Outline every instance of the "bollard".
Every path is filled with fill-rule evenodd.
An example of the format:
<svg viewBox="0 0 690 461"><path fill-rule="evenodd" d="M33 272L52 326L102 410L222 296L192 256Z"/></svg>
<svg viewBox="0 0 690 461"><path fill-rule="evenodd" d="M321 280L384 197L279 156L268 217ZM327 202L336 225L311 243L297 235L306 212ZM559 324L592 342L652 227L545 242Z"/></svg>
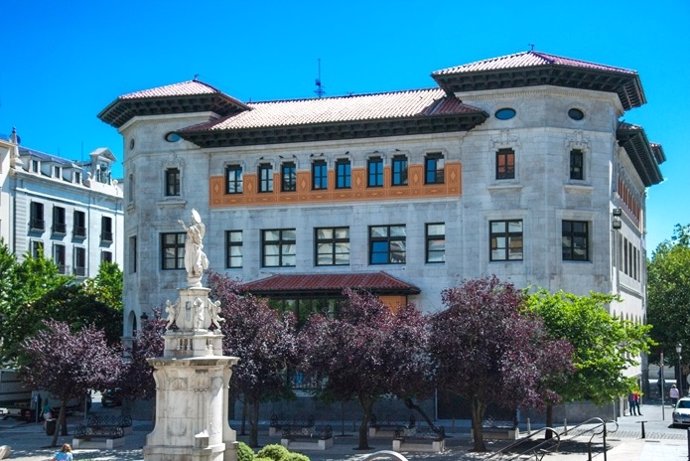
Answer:
<svg viewBox="0 0 690 461"><path fill-rule="evenodd" d="M529 416L527 419L527 429L528 435L531 435L531 422Z"/></svg>
<svg viewBox="0 0 690 461"><path fill-rule="evenodd" d="M641 438L644 439L646 438L645 427L645 422L648 422L643 420L638 422L641 423Z"/></svg>
<svg viewBox="0 0 690 461"><path fill-rule="evenodd" d="M564 435L568 435L567 418L564 418Z"/></svg>

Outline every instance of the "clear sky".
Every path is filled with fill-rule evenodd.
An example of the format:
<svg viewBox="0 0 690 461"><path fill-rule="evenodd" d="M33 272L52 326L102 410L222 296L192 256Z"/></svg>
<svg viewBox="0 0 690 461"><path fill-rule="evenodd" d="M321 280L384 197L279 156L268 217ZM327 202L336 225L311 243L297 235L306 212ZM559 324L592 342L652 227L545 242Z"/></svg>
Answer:
<svg viewBox="0 0 690 461"><path fill-rule="evenodd" d="M24 146L71 159L83 159L97 147L109 147L121 162L124 144L117 130L100 121L96 115L120 94L197 78L243 101L253 101L313 97L319 59L326 96L433 87L431 72L447 67L527 50L534 44L534 50L637 70L649 103L625 114L625 121L644 126L650 141L662 143L668 160L661 167L666 181L648 190L648 251L671 236L675 223L690 224L690 160L688 154L689 121L681 114L690 108L690 0L679 0L483 1L441 0L431 1L381 0L317 1L154 0L2 0L0 41L3 58L0 67L0 134L8 135L15 126ZM122 175L120 162L115 176Z"/></svg>

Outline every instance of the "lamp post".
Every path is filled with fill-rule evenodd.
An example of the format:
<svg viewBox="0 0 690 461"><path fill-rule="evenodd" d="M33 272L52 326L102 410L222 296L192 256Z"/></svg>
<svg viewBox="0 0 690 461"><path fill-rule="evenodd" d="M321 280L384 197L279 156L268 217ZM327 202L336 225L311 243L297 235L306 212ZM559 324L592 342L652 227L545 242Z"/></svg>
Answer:
<svg viewBox="0 0 690 461"><path fill-rule="evenodd" d="M676 350L678 357L679 380L679 392L681 397L683 397L683 378L681 366L681 359L682 345L679 341L676 346Z"/></svg>

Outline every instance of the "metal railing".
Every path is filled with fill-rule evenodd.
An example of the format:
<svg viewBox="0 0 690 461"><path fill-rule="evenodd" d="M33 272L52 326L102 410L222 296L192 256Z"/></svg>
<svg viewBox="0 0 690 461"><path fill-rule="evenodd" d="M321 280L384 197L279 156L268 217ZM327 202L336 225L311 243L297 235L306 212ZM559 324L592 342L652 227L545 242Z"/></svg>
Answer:
<svg viewBox="0 0 690 461"><path fill-rule="evenodd" d="M530 458L533 454L536 461L541 461L544 456L551 452L543 448L547 446L555 446L556 450L560 444L560 436L556 430L550 427L546 426L541 428L495 452L485 459L490 459L500 454L504 454L509 452L515 455L511 458L506 459L503 461L509 461L520 457L529 453ZM545 434L547 431L551 431L555 438L555 443L553 438L545 439L536 445L529 447L523 451L514 451L521 445L532 440L537 436L543 433Z"/></svg>

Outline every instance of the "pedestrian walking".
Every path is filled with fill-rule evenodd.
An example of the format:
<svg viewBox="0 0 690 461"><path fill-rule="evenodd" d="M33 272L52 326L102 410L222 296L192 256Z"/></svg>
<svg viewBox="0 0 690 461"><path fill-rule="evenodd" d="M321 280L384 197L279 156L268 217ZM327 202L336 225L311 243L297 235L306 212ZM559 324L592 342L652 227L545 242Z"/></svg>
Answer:
<svg viewBox="0 0 690 461"><path fill-rule="evenodd" d="M634 402L634 406L636 410L638 416L642 416L641 409L640 410L641 392L637 389L633 391Z"/></svg>
<svg viewBox="0 0 690 461"><path fill-rule="evenodd" d="M636 411L636 407L634 398L634 394L631 390L628 395L628 398L629 412L631 416L635 416L637 415Z"/></svg>
<svg viewBox="0 0 690 461"><path fill-rule="evenodd" d="M680 396L679 390L678 389L675 384L673 384L669 392L669 396L674 407L677 403Z"/></svg>

